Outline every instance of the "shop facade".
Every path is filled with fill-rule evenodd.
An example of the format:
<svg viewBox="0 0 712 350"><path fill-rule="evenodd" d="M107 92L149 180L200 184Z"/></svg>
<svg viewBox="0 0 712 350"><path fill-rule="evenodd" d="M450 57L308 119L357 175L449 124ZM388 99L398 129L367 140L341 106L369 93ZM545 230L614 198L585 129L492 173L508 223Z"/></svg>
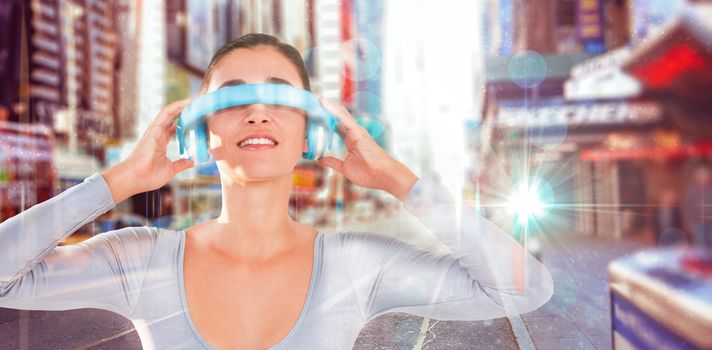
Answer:
<svg viewBox="0 0 712 350"><path fill-rule="evenodd" d="M618 129L608 134L603 142L580 153L581 161L597 164L606 164L616 168L617 178L619 236L635 236L654 244L660 243L666 233L688 242L693 240L693 224L688 221L686 212L692 210L686 204L696 168L710 166L712 135L709 122L711 116L707 106L712 90L712 28L705 27L705 21L698 17L710 12L710 5L697 5L683 11L666 25L644 40L628 47L582 63L572 71L584 72L567 81L566 99L579 101L587 99L599 103L603 99L617 96L620 101L647 101L656 105L658 120L648 128L633 130ZM661 217L675 216L667 221L661 228ZM582 96L578 91L588 91L589 96Z"/></svg>

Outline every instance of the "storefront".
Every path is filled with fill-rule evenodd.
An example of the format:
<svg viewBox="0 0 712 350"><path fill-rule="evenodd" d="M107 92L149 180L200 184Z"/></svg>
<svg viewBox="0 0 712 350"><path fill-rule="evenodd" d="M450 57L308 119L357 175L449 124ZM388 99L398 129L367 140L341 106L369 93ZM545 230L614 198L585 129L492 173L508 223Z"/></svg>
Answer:
<svg viewBox="0 0 712 350"><path fill-rule="evenodd" d="M618 163L609 159L595 159L584 155L602 147L627 148L638 148L640 144L628 144L630 135L642 135L655 130L663 123L663 110L657 102L642 100L611 100L592 102L571 102L518 106L500 106L493 125L501 140L506 140L506 147L502 151L514 154L517 160L513 165L527 162L532 173L542 174L547 167L554 170L547 180L555 183L556 206L562 206L557 214L560 220L569 220L577 232L614 239L621 238L626 230L626 223L618 213L622 201L620 188L628 188ZM570 184L561 183L562 173L570 179Z"/></svg>
<svg viewBox="0 0 712 350"><path fill-rule="evenodd" d="M595 201L597 205L603 203L610 204L617 237L628 236L654 240L661 233L655 232L659 206L681 206L691 177L691 168L710 159L710 149L712 130L708 105L712 95L712 28L706 28L701 16L710 13L710 5L700 6L687 10L664 28L638 45L615 50L582 63L572 68L571 78L564 84L566 101L599 105L614 98L627 104L645 101L657 105L657 121L640 119L635 113L628 114L626 127L612 129L600 141L579 152L580 160L594 169L595 177L608 176L616 180L608 186L613 192L607 201ZM653 123L647 128L633 127L640 122ZM675 228L682 233L684 224L680 224ZM605 189L596 187L596 194Z"/></svg>
<svg viewBox="0 0 712 350"><path fill-rule="evenodd" d="M523 57L517 63L513 59L488 62L488 81L486 96L483 148L486 153L487 173L481 187L491 194L482 194L486 211L489 202L490 214L502 219L498 223L504 227L511 218L499 204L510 196L511 188L523 178L534 175L546 181L552 189L555 197L546 219L539 220L536 225L540 230L561 234L574 233L612 238L621 238L622 224L616 212L619 201L619 190L618 168L615 162L593 162L581 159L580 154L589 149L600 147L613 132L644 133L653 129L662 122L663 111L657 102L643 99L603 98L596 100L590 98L568 99L566 93L571 91L571 81L589 73L578 68L593 56L579 54ZM597 79L575 86L581 92L588 92ZM636 87L634 81L625 88ZM546 70L536 70L543 66Z"/></svg>

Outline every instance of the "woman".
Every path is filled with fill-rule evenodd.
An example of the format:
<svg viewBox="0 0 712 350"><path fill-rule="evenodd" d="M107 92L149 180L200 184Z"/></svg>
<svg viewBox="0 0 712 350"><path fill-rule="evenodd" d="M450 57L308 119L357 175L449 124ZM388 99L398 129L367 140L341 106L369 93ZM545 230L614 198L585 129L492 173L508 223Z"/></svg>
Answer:
<svg viewBox="0 0 712 350"><path fill-rule="evenodd" d="M181 231L143 227L126 228L102 234L75 246L56 247L72 231L134 194L162 187L177 173L194 165L190 160L167 160L164 149L176 129L174 122L189 101L179 101L164 108L146 131L133 153L124 161L44 203L35 206L0 225L0 307L52 310L92 307L114 311L133 321L145 348L228 348L351 349L364 323L384 313L398 311L431 318L455 320L477 320L504 316L506 312L526 313L540 307L552 294L552 278L542 265L483 218L465 212L458 218L452 200L432 182L418 177L379 147L343 108L322 100L322 104L336 115L349 154L342 160L323 156L318 163L337 170L357 185L387 191L397 198L454 252L446 255L427 252L386 236L353 232L325 234L291 219L287 213L293 170L305 150L305 114L298 110L256 104L223 110L208 119L209 149L217 163L222 186L222 210L219 217ZM205 75L203 93L243 83L279 83L309 90L308 77L298 51L270 36L253 33L240 38L218 50ZM258 137L274 139L275 145L245 146L245 140ZM518 270L526 266L526 279Z"/></svg>

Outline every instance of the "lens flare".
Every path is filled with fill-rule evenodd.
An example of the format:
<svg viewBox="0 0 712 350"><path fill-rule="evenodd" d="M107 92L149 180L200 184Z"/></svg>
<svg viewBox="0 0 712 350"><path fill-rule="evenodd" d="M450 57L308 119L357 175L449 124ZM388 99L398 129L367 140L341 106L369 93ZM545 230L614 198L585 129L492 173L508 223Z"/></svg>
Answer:
<svg viewBox="0 0 712 350"><path fill-rule="evenodd" d="M542 180L537 178L526 178L519 181L515 186L507 202L507 207L510 213L515 216L518 223L523 226L527 225L536 218L541 218L545 217L549 207L553 201L553 192L548 184Z"/></svg>

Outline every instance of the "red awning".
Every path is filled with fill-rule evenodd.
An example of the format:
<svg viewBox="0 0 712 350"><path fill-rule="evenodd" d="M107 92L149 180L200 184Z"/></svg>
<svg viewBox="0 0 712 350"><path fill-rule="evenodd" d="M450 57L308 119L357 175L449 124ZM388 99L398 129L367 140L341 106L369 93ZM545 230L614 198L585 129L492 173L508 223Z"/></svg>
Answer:
<svg viewBox="0 0 712 350"><path fill-rule="evenodd" d="M668 148L655 147L645 148L639 148L624 150L589 150L581 152L580 156L582 160L595 161L633 159L648 159L652 160L656 159L660 160L677 159L698 156L708 156L712 155L712 141L707 142L702 142L690 145L685 145L680 147Z"/></svg>
<svg viewBox="0 0 712 350"><path fill-rule="evenodd" d="M622 64L622 68L642 82L647 90L671 90L683 93L699 93L698 88L712 86L712 32L711 19L703 16L707 13L712 13L708 10L709 5L698 5L688 11L657 36L649 39L643 44L635 49L631 56Z"/></svg>

